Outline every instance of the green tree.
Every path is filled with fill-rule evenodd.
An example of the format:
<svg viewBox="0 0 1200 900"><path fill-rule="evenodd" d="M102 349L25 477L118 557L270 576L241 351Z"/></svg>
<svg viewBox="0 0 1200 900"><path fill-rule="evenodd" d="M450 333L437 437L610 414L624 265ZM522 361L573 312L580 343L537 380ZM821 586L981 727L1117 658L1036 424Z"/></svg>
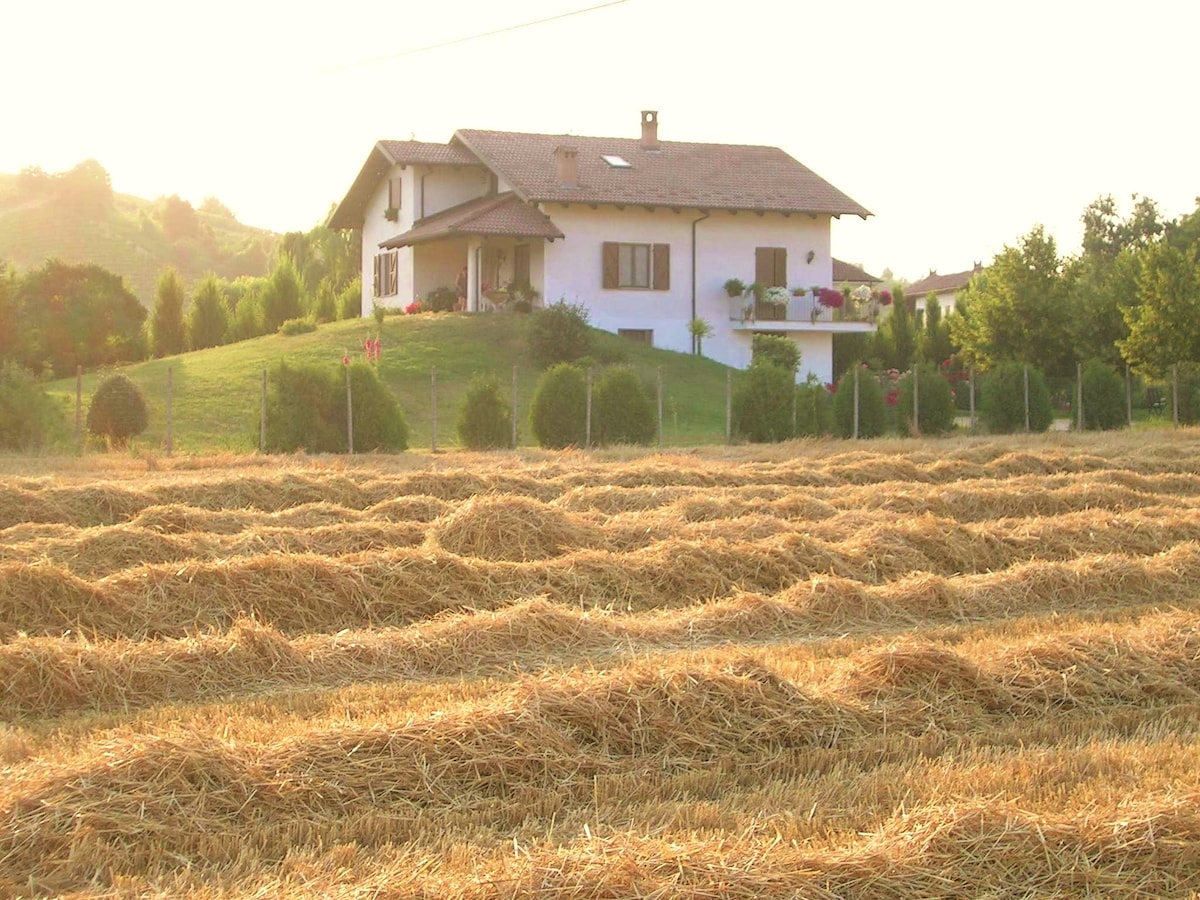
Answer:
<svg viewBox="0 0 1200 900"><path fill-rule="evenodd" d="M288 255L281 255L274 268L262 292L260 300L263 333L270 334L276 332L285 320L303 317L305 310L303 287L294 264Z"/></svg>
<svg viewBox="0 0 1200 900"><path fill-rule="evenodd" d="M1155 377L1164 377L1172 364L1200 360L1200 244L1193 244L1189 250L1180 250L1165 241L1144 249L1138 256L1137 288L1140 302L1122 309L1129 332L1128 338L1118 342L1123 357L1143 373Z"/></svg>
<svg viewBox="0 0 1200 900"><path fill-rule="evenodd" d="M541 310L534 312L530 319L527 335L527 342L531 360L540 368L547 368L559 363L571 363L587 355L591 351L592 341L586 309L581 305L571 305L561 300Z"/></svg>
<svg viewBox="0 0 1200 900"><path fill-rule="evenodd" d="M593 390L593 429L598 445L620 444L641 445L649 444L656 434L656 416L650 397L641 380L632 368L623 366L608 369L601 375Z"/></svg>
<svg viewBox="0 0 1200 900"><path fill-rule="evenodd" d="M798 370L801 360L801 352L796 342L785 336L765 334L755 334L752 338L752 364L769 363L780 367L794 376Z"/></svg>
<svg viewBox="0 0 1200 900"><path fill-rule="evenodd" d="M902 290L898 288L894 294L894 300L891 313L884 317L875 334L873 355L878 359L882 367L888 369L907 370L915 357L917 348L917 335L913 324L912 313Z"/></svg>
<svg viewBox="0 0 1200 900"><path fill-rule="evenodd" d="M469 383L457 423L457 434L462 447L473 450L489 450L507 448L510 444L512 432L512 412L510 405L501 392L499 383L494 376L478 376Z"/></svg>
<svg viewBox="0 0 1200 900"><path fill-rule="evenodd" d="M150 320L151 346L155 357L161 357L182 352L186 344L186 335L184 317L184 289L182 281L173 267L168 267L160 276L157 284L155 301Z"/></svg>
<svg viewBox="0 0 1200 900"><path fill-rule="evenodd" d="M173 243L185 239L199 237L201 233L199 217L189 201L184 200L177 195L172 195L163 201L161 211L161 217L163 232L167 240Z"/></svg>
<svg viewBox="0 0 1200 900"><path fill-rule="evenodd" d="M17 351L19 303L18 298L18 285L15 273L6 263L0 260L0 362L15 359Z"/></svg>
<svg viewBox="0 0 1200 900"><path fill-rule="evenodd" d="M92 399L87 413L86 424L89 433L106 438L111 446L121 448L127 445L129 439L144 432L148 424L148 413L145 400L139 388L126 375L118 374L109 377L101 383Z"/></svg>
<svg viewBox="0 0 1200 900"><path fill-rule="evenodd" d="M1026 419L1026 370L1028 370L1028 416L1030 431L1039 433L1046 431L1053 421L1053 408L1049 390L1043 374L1035 367L1016 361L999 364L983 379L980 412L982 421L991 433L1014 433L1024 431Z"/></svg>
<svg viewBox="0 0 1200 900"><path fill-rule="evenodd" d="M56 184L59 203L67 208L72 216L93 219L99 218L112 206L113 196L109 174L95 159L87 159L56 178Z"/></svg>
<svg viewBox="0 0 1200 900"><path fill-rule="evenodd" d="M65 436L65 424L61 408L46 393L30 374L12 362L0 363L0 447L6 450L25 451L40 449Z"/></svg>
<svg viewBox="0 0 1200 900"><path fill-rule="evenodd" d="M560 363L545 371L540 377L532 400L530 417L532 433L541 447L560 448L583 445L586 437L586 382L584 372L568 363Z"/></svg>
<svg viewBox="0 0 1200 900"><path fill-rule="evenodd" d="M886 415L884 394L877 374L854 364L839 380L834 398L834 427L843 438L851 438L854 434L855 387L854 380L855 369L859 369L858 410L858 438L871 438L883 435L886 429Z"/></svg>
<svg viewBox="0 0 1200 900"><path fill-rule="evenodd" d="M933 293L926 296L924 321L918 344L918 356L938 367L954 356L955 349L950 330L949 317L943 318L941 304Z"/></svg>
<svg viewBox="0 0 1200 900"><path fill-rule="evenodd" d="M792 417L796 386L794 373L766 358L761 358L740 375L733 395L732 426L736 433L750 442L763 443L783 441L793 437Z"/></svg>
<svg viewBox="0 0 1200 900"><path fill-rule="evenodd" d="M204 278L197 284L187 322L188 346L194 350L223 345L229 328L228 314L220 283L216 277L210 274Z"/></svg>

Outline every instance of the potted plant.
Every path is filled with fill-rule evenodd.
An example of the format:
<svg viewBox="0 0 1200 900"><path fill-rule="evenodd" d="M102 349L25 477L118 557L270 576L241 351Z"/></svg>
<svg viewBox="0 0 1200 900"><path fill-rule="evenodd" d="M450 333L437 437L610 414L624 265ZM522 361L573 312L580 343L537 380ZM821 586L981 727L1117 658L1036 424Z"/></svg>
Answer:
<svg viewBox="0 0 1200 900"><path fill-rule="evenodd" d="M744 294L746 290L744 282L737 278L730 278L723 284L729 298L735 298Z"/></svg>
<svg viewBox="0 0 1200 900"><path fill-rule="evenodd" d="M387 207L384 212L385 219L394 222L398 221L398 217L399 209L396 207Z"/></svg>

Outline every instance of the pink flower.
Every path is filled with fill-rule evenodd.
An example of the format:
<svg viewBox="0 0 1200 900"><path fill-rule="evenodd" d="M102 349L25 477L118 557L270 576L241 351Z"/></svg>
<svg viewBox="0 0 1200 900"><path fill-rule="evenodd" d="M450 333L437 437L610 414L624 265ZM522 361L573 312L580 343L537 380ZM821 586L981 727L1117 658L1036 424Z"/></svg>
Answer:
<svg viewBox="0 0 1200 900"><path fill-rule="evenodd" d="M890 291L884 289L880 291L879 297L879 301L882 305L886 306L891 304L893 299Z"/></svg>
<svg viewBox="0 0 1200 900"><path fill-rule="evenodd" d="M818 292L818 301L821 305L831 309L841 308L844 303L844 298L841 292L831 288L820 288Z"/></svg>

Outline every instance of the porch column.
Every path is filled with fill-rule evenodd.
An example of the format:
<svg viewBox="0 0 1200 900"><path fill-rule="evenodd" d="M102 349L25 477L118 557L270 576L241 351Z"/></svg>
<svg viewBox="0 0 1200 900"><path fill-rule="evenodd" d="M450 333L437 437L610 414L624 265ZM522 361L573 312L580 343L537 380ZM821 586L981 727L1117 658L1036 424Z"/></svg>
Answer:
<svg viewBox="0 0 1200 900"><path fill-rule="evenodd" d="M467 311L472 312L478 312L480 307L480 292L482 281L482 242L479 238L469 241L467 248L468 264L468 284Z"/></svg>

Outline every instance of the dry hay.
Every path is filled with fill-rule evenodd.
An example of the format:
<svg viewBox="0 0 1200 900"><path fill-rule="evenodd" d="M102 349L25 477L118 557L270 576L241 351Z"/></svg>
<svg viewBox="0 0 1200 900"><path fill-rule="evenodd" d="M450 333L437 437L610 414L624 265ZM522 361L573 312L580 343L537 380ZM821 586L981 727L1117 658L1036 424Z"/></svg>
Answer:
<svg viewBox="0 0 1200 900"><path fill-rule="evenodd" d="M588 485L572 487L553 500L553 505L572 512L597 512L612 516L624 513L635 513L658 509L668 505L680 498L690 496L694 493L694 488L675 486L643 486Z"/></svg>
<svg viewBox="0 0 1200 900"><path fill-rule="evenodd" d="M530 561L551 559L579 549L603 549L607 543L602 531L577 516L538 501L511 495L481 495L467 500L450 513L432 523L429 534L435 546L460 556L495 561Z"/></svg>
<svg viewBox="0 0 1200 900"><path fill-rule="evenodd" d="M428 523L448 513L452 508L450 502L426 495L413 495L392 498L378 502L365 510L371 517L400 522L407 521Z"/></svg>

